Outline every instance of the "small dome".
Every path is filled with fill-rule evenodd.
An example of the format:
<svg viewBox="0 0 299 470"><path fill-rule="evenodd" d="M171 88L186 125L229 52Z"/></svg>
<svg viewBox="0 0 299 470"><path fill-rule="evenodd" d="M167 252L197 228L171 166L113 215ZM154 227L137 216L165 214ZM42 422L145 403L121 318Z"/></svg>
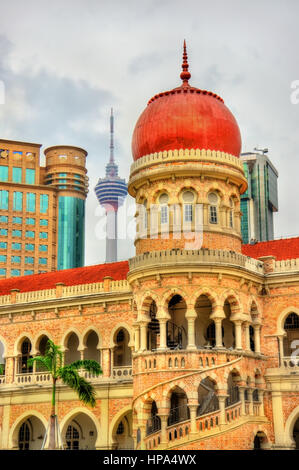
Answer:
<svg viewBox="0 0 299 470"><path fill-rule="evenodd" d="M185 42L181 78L183 82L180 87L155 95L150 101L138 120L133 133L132 144L133 159L136 160L148 154L167 150L192 149L200 149L220 151L239 157L241 149L241 139L239 127L233 115L225 105L222 99L214 93L192 87L188 84L189 76Z"/></svg>

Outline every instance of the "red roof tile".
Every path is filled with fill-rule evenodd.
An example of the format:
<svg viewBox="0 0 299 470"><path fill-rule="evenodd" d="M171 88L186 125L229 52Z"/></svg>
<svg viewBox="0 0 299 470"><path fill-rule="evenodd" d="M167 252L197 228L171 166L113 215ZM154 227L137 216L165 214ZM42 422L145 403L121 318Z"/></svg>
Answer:
<svg viewBox="0 0 299 470"><path fill-rule="evenodd" d="M91 266L58 271L53 272L16 277L0 280L0 295L10 294L11 289L19 289L20 292L25 292L55 288L56 283L63 282L66 286L100 282L102 282L105 276L109 276L113 278L113 280L125 280L129 269L128 265L128 261L122 261L120 262L103 264Z"/></svg>
<svg viewBox="0 0 299 470"><path fill-rule="evenodd" d="M264 242L260 242L253 245L250 244L242 245L242 253L253 258L257 259L260 257L272 255L278 260L292 259L299 258L299 236L294 238L282 239Z"/></svg>

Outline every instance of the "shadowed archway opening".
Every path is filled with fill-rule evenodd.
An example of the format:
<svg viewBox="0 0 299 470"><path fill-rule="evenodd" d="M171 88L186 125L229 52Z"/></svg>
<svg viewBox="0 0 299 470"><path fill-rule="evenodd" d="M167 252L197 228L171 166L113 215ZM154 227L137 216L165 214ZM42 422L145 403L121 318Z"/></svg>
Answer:
<svg viewBox="0 0 299 470"><path fill-rule="evenodd" d="M207 377L202 380L198 388L198 401L199 405L197 409L197 416L201 416L205 414L213 412L219 409L219 403L218 398L216 394L216 383Z"/></svg>
<svg viewBox="0 0 299 470"><path fill-rule="evenodd" d="M284 356L286 357L290 357L294 351L298 348L298 344L296 344L296 340L299 341L299 316L295 313L290 313L287 317L284 323L284 328L286 335L283 342Z"/></svg>
<svg viewBox="0 0 299 470"><path fill-rule="evenodd" d="M79 339L78 337L75 333L71 333L67 341L65 355L65 363L66 365L70 364L75 361L80 360L80 351L78 350L79 344Z"/></svg>
<svg viewBox="0 0 299 470"><path fill-rule="evenodd" d="M172 297L168 303L168 312L170 316L170 320L167 322L167 347L171 349L186 349L187 345L187 321L185 315L187 308L185 300L179 295L177 294Z"/></svg>
<svg viewBox="0 0 299 470"><path fill-rule="evenodd" d="M186 393L180 387L176 387L172 391L170 398L170 410L168 420L168 426L190 419L190 414L188 406L188 399Z"/></svg>
<svg viewBox="0 0 299 470"><path fill-rule="evenodd" d="M19 426L17 431L18 449L21 450L39 450L41 449L45 433L45 428L42 422L35 416L30 416Z"/></svg>
<svg viewBox="0 0 299 470"><path fill-rule="evenodd" d="M295 442L295 449L298 450L299 450L299 417L298 417L295 423L293 430L293 438Z"/></svg>
<svg viewBox="0 0 299 470"><path fill-rule="evenodd" d="M113 431L112 435L114 444L113 443L113 448L117 450L125 450L134 449L134 441L132 435L132 411L129 411L120 418L115 425Z"/></svg>
<svg viewBox="0 0 299 470"><path fill-rule="evenodd" d="M95 425L92 419L88 415L83 412L81 412L69 420L64 426L62 432L62 438L64 442L64 448L67 450L95 450L95 445L97 438L97 430Z"/></svg>

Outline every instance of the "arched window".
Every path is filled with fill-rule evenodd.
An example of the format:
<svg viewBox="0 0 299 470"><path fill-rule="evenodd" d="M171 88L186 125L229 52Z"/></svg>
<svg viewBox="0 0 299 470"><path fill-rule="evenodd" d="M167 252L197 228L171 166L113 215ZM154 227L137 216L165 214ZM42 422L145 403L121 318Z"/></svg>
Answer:
<svg viewBox="0 0 299 470"><path fill-rule="evenodd" d="M185 191L182 196L183 200L183 214L184 214L183 218L184 222L192 222L194 217L194 201L195 197L193 192L191 191Z"/></svg>
<svg viewBox="0 0 299 470"><path fill-rule="evenodd" d="M213 224L217 224L218 222L218 196L216 193L212 192L213 193L209 193L208 197L209 205L209 223Z"/></svg>
<svg viewBox="0 0 299 470"><path fill-rule="evenodd" d="M285 321L284 325L284 329L286 333L286 337L284 339L284 354L286 357L290 357L296 348L295 340L299 340L299 317L296 313L293 313L289 314Z"/></svg>
<svg viewBox="0 0 299 470"><path fill-rule="evenodd" d="M160 332L160 328L159 321L156 317L157 309L155 301L152 301L149 310L150 321L148 324L147 345L148 350L156 350L159 344L158 345L158 340Z"/></svg>
<svg viewBox="0 0 299 470"><path fill-rule="evenodd" d="M168 311L170 315L170 320L167 321L167 346L171 349L185 349L187 342L187 321L185 315L187 308L186 301L179 295L177 294L172 297L168 303Z"/></svg>
<svg viewBox="0 0 299 470"><path fill-rule="evenodd" d="M33 369L31 365L29 368L27 363L28 359L32 357L30 354L31 348L31 343L30 341L27 337L23 342L21 348L21 356L19 360L19 373L32 373Z"/></svg>
<svg viewBox="0 0 299 470"><path fill-rule="evenodd" d="M78 336L74 333L71 333L67 341L67 348L65 352L65 365L70 364L75 361L80 360L80 351L78 350L79 344L79 340Z"/></svg>
<svg viewBox="0 0 299 470"><path fill-rule="evenodd" d="M147 421L146 430L146 434L149 435L156 432L161 429L161 421L159 416L158 415L158 411L157 406L155 401L152 402L150 418Z"/></svg>
<svg viewBox="0 0 299 470"><path fill-rule="evenodd" d="M166 193L162 193L159 198L160 210L160 219L161 225L165 225L168 224L169 220L168 211L168 202L169 198L167 194Z"/></svg>
<svg viewBox="0 0 299 470"><path fill-rule="evenodd" d="M19 433L18 443L19 445L19 450L29 450L30 437L30 429L28 421L24 422L20 428Z"/></svg>
<svg viewBox="0 0 299 470"><path fill-rule="evenodd" d="M254 332L254 329L252 325L250 325L249 328L250 347L251 351L253 351L254 353L255 349Z"/></svg>
<svg viewBox="0 0 299 470"><path fill-rule="evenodd" d="M40 338L38 349L41 356L45 356L47 348L48 341L48 337L46 336L42 336L41 340ZM47 370L45 366L41 364L36 364L36 370L39 371L43 371Z"/></svg>
<svg viewBox="0 0 299 470"><path fill-rule="evenodd" d="M186 393L177 386L173 392L172 392L170 400L170 410L168 418L168 426L190 419L190 414L188 406L188 401Z"/></svg>
<svg viewBox="0 0 299 470"><path fill-rule="evenodd" d="M125 329L121 328L122 329L118 330L114 338L115 338L114 359L114 366L118 366L118 367L131 365L131 350L129 346L129 337L128 333Z"/></svg>
<svg viewBox="0 0 299 470"><path fill-rule="evenodd" d="M228 396L225 401L226 407L228 407L240 401L239 388L237 384L239 377L233 372L232 371L229 375L227 385L227 394Z"/></svg>
<svg viewBox="0 0 299 470"><path fill-rule="evenodd" d="M98 345L99 339L97 333L94 331L90 331L86 339L85 345L86 347L84 351L84 359L94 360L98 362L100 362L100 353L98 349Z"/></svg>
<svg viewBox="0 0 299 470"><path fill-rule="evenodd" d="M76 427L72 425L69 425L66 432L66 440L67 450L79 450L79 433Z"/></svg>

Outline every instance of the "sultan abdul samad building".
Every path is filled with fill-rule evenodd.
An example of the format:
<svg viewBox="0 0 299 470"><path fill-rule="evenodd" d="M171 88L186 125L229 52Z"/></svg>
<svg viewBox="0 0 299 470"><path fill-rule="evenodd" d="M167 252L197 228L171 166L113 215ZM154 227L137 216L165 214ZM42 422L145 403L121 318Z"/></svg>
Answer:
<svg viewBox="0 0 299 470"><path fill-rule="evenodd" d="M240 196L248 187L240 159L241 139L237 121L218 95L190 86L186 50L184 50L181 85L175 89L157 94L148 102L135 127L132 144L133 159L128 190L137 202L138 235L135 242L137 256L127 261L7 279L0 281L0 336L5 358L5 375L0 377L0 443L2 449L41 448L50 412L51 382L47 373L27 367L27 358L44 352L47 337L63 347L65 363L81 358L95 358L102 364L103 375L97 378L89 377L96 389L97 405L92 409L81 404L73 392L61 384L58 388L58 408L62 437L66 447L74 449L254 449L299 449L299 360L296 354L299 337L299 238L288 239L241 246L241 225ZM200 215L202 234L196 228L197 211ZM154 205L156 217L151 217Z"/></svg>

